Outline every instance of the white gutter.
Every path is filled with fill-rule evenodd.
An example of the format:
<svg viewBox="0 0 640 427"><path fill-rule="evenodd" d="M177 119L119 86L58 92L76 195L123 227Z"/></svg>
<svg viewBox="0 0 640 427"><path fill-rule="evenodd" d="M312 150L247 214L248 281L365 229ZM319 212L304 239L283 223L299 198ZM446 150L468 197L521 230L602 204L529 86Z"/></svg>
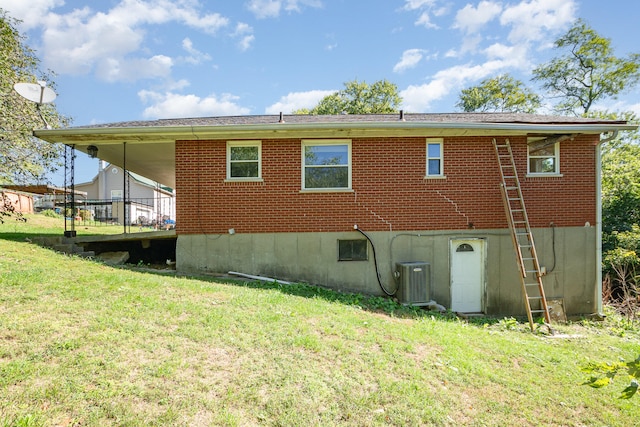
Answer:
<svg viewBox="0 0 640 427"><path fill-rule="evenodd" d="M191 126L190 125L174 126L97 127L34 130L34 136L47 140L61 142L64 137L117 136L122 137L128 134L128 141L135 143L137 139L143 139L147 135L160 135L168 140L173 140L178 137L185 139L201 136L214 135L220 133L247 132L265 132L274 133L286 131L317 130L396 130L401 129L408 130L433 129L508 131L530 133L602 133L620 130L636 130L637 126L625 124L587 123L554 124L482 122L410 122L333 122L311 123L283 123L263 124Z"/></svg>

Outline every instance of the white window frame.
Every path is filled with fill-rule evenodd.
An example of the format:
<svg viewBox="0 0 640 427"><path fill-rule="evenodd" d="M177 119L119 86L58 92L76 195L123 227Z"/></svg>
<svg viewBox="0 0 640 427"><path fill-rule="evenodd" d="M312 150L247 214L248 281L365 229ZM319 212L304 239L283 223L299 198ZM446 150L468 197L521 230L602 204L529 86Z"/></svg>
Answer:
<svg viewBox="0 0 640 427"><path fill-rule="evenodd" d="M262 181L262 140L244 140L242 141L227 141L226 150L226 181ZM257 161L258 165L258 177L231 177L231 166L232 162L231 157L231 151L232 147L258 147L258 157ZM247 160L243 161L233 161L238 163L245 162L254 162L257 160Z"/></svg>
<svg viewBox="0 0 640 427"><path fill-rule="evenodd" d="M425 178L444 178L444 138L426 138L426 149ZM440 169L438 174L429 174L429 160L439 160L440 164ZM440 157L431 157L429 154L429 145L433 145L438 144L440 148Z"/></svg>
<svg viewBox="0 0 640 427"><path fill-rule="evenodd" d="M554 152L553 156L532 156L529 150L530 145L535 143L544 139L543 137L531 137L527 139L527 176L532 177L550 176L555 177L562 176L560 172L560 142L556 142L553 144ZM540 159L549 158L552 157L554 160L554 172L543 172L531 171L531 159Z"/></svg>
<svg viewBox="0 0 640 427"><path fill-rule="evenodd" d="M349 139L332 139L328 140L301 140L301 186L302 190L311 192L316 191L320 191L324 192L331 191L352 191L352 141ZM308 146L328 146L332 145L347 145L347 165L334 165L329 167L348 167L348 182L347 187L308 188L305 187L306 162L305 153L305 148ZM327 167L326 165L317 167Z"/></svg>
<svg viewBox="0 0 640 427"><path fill-rule="evenodd" d="M111 190L110 193L110 200L113 201L122 201L124 200L123 195L123 190Z"/></svg>

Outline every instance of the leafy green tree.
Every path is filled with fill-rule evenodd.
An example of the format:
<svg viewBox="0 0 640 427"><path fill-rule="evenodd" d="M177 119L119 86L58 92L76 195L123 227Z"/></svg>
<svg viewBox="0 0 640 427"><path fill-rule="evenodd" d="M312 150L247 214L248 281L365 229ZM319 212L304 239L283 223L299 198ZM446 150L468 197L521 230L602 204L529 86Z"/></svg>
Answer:
<svg viewBox="0 0 640 427"><path fill-rule="evenodd" d="M603 230L606 244L608 238L613 232L630 231L633 224L640 224L640 136L637 130L621 132L618 137L602 144L602 193L603 215ZM590 111L586 116L595 118L617 120L622 120L632 123L638 123L639 119L633 112L617 113L612 113L604 111ZM605 244L606 251L614 246Z"/></svg>
<svg viewBox="0 0 640 427"><path fill-rule="evenodd" d="M603 270L605 279L603 285L605 302L632 321L639 315L640 303L638 299L640 287L640 277L638 273L640 265L640 145L637 131L621 133L619 137L603 144L602 151L602 218L603 240ZM608 119L625 120L631 123L639 123L634 113L611 113L599 111L592 111L587 116Z"/></svg>
<svg viewBox="0 0 640 427"><path fill-rule="evenodd" d="M569 31L555 42L556 48L564 53L548 62L537 67L533 70L534 80L540 82L545 90L549 91L550 95L562 99L555 107L560 113L580 115L589 112L595 102L611 97L615 99L617 95L635 85L640 78L640 54L633 53L626 57L615 57L610 39L601 36L582 20L578 20Z"/></svg>
<svg viewBox="0 0 640 427"><path fill-rule="evenodd" d="M345 83L344 89L324 97L312 110L304 109L294 111L294 114L328 115L345 114L375 114L394 113L398 111L402 100L399 95L397 85L393 84L386 80L380 80L370 85L363 81L361 82L356 80Z"/></svg>
<svg viewBox="0 0 640 427"><path fill-rule="evenodd" d="M615 231L630 231L633 224L640 224L640 145L632 143L624 143L613 149L609 149L602 154L602 188L604 233L609 234Z"/></svg>
<svg viewBox="0 0 640 427"><path fill-rule="evenodd" d="M0 109L1 113L0 118L0 184L24 184L44 181L45 175L60 166L62 147L56 144L51 144L33 137L32 129L45 127L44 119L49 126L56 128L68 125L69 119L59 114L53 104L46 104L40 107L36 104L23 98L14 91L13 86L17 82L35 83L39 80L48 81L50 86L56 87L51 84L52 73L39 71L39 61L34 51L25 44L25 39L16 28L18 21L8 16L4 10L0 9Z"/></svg>
<svg viewBox="0 0 640 427"><path fill-rule="evenodd" d="M459 96L459 100L456 106L463 111L468 112L503 112L526 113L535 113L537 109L541 106L541 100L539 96L524 85L524 83L507 74L504 74L499 76L483 80L479 85L462 90Z"/></svg>

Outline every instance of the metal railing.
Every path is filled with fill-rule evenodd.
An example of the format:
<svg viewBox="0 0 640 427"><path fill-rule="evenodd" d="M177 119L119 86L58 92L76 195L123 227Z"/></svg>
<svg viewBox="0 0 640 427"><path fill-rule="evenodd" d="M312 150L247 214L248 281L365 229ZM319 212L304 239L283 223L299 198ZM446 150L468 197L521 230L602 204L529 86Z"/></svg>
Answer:
<svg viewBox="0 0 640 427"><path fill-rule="evenodd" d="M75 199L75 213L74 218L77 225L91 225L95 226L106 225L121 225L127 227L134 227L154 229L171 229L175 227L175 206L173 197L164 197L160 198L132 198L125 201L121 199ZM66 216L71 214L67 211Z"/></svg>

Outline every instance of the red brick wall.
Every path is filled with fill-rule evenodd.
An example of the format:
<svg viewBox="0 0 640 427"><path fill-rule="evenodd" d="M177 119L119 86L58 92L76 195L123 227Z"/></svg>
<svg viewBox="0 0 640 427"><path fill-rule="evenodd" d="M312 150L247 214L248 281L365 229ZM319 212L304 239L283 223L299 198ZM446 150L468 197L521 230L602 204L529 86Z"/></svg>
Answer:
<svg viewBox="0 0 640 427"><path fill-rule="evenodd" d="M498 166L490 137L453 137L444 139L444 173L447 179L425 179L426 141L424 137L381 138L352 138L352 192L301 192L301 143L299 139L262 139L262 175L264 182L226 182L226 140L192 141L176 141L177 232L181 234L224 233L232 227L239 233L349 231L356 224L366 231L464 229L472 223L475 228L503 228L507 226L499 188ZM551 221L558 226L582 226L587 222L595 224L596 211L595 188L595 145L598 135L578 137L560 144L560 171L563 177L543 178L526 178L526 137L510 137L532 227L547 227Z"/></svg>

